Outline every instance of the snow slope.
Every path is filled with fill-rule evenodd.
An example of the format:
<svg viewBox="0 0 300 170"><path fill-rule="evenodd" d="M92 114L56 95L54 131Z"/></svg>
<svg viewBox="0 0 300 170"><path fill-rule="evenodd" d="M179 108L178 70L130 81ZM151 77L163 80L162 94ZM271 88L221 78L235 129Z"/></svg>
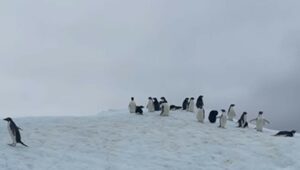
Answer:
<svg viewBox="0 0 300 170"><path fill-rule="evenodd" d="M31 147L27 148L20 145L14 148L7 145L10 141L6 127L6 122L0 122L0 170L7 170L120 170L167 170L215 170L234 169L253 170L278 169L295 170L300 169L300 139L299 135L293 138L273 137L274 131L268 130L258 134L253 128L243 129L235 128L235 124L229 122L226 129L217 128L217 124L211 124L207 122L203 124L197 122L195 114L179 111L171 112L170 117L161 117L156 113L146 113L142 116L130 114L126 111L109 111L101 113L97 116L79 117L40 117L15 119L16 124L24 129L22 133L23 141Z"/></svg>

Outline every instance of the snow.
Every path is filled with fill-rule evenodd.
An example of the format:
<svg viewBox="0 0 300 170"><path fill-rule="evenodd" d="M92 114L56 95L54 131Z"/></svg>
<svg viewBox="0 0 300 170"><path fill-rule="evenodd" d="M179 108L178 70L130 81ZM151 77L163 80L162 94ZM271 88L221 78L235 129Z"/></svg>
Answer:
<svg viewBox="0 0 300 170"><path fill-rule="evenodd" d="M182 111L171 111L170 117L161 117L158 112L141 115L130 114L126 111L109 110L96 116L76 117L31 117L14 119L17 125L23 128L22 135L23 142L31 147L26 148L19 144L16 148L7 145L10 141L5 122L0 122L0 151L0 170L7 170L96 170L173 170L225 170L240 169L247 170L272 169L299 170L300 166L299 158L300 138L298 134L293 138L277 137L272 136L276 131L266 130L262 133L254 131L253 127L246 129L235 128L236 124L228 121L226 129L217 128L218 124L211 124L207 122L203 124L196 122L196 114Z"/></svg>

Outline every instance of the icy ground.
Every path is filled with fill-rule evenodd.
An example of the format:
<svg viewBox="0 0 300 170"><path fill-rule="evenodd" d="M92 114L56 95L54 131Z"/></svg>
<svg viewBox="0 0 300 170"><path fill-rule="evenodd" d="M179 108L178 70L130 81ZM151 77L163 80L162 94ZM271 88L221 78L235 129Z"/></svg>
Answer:
<svg viewBox="0 0 300 170"><path fill-rule="evenodd" d="M101 113L97 116L81 117L46 117L24 118L15 119L16 124L23 128L22 134L23 142L29 145L29 149L20 145L14 148L6 144L11 142L7 131L6 122L0 122L0 170L7 170L128 170L177 170L223 170L227 169L248 170L274 170L278 169L295 170L300 170L300 139L299 135L293 138L276 137L270 136L276 132L269 130L259 133L252 128L244 129L235 128L236 124L229 122L227 129L217 128L217 124L211 124L207 122L203 124L197 122L195 114L179 111L171 112L170 117L161 117L156 113L146 113L142 116L130 114L126 111L109 111Z"/></svg>

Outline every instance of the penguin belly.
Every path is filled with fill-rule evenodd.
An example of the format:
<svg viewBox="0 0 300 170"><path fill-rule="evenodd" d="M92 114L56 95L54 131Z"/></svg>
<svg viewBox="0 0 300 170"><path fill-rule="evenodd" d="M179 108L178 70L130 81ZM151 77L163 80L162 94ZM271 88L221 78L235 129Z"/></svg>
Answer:
<svg viewBox="0 0 300 170"><path fill-rule="evenodd" d="M262 132L264 124L264 120L262 118L258 118L256 122L256 127L257 131L258 131Z"/></svg>
<svg viewBox="0 0 300 170"><path fill-rule="evenodd" d="M233 121L233 119L235 116L236 115L234 110L233 109L229 109L231 110L228 112L228 120Z"/></svg>
<svg viewBox="0 0 300 170"><path fill-rule="evenodd" d="M224 114L220 119L220 126L221 128L225 128L227 122L227 118Z"/></svg>
<svg viewBox="0 0 300 170"><path fill-rule="evenodd" d="M8 123L8 126L7 126L9 134L11 138L13 143L12 144L12 145L16 145L16 136L14 135L10 126L10 123Z"/></svg>
<svg viewBox="0 0 300 170"><path fill-rule="evenodd" d="M162 104L162 109L163 107L162 111L161 116L168 116L169 114L169 105L167 103L163 103L165 104Z"/></svg>
<svg viewBox="0 0 300 170"><path fill-rule="evenodd" d="M204 122L204 109L199 109L196 116L198 121L202 123Z"/></svg>
<svg viewBox="0 0 300 170"><path fill-rule="evenodd" d="M194 112L194 103L195 102L191 101L188 107L188 111L190 112Z"/></svg>

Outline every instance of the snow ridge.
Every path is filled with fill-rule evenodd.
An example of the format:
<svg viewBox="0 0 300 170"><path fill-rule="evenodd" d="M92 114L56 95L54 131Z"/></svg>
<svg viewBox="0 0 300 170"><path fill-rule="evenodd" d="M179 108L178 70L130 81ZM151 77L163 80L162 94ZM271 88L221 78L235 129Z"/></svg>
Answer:
<svg viewBox="0 0 300 170"><path fill-rule="evenodd" d="M275 132L271 130L266 130L262 133L256 132L252 127L247 129L236 128L236 123L228 122L227 129L217 128L218 124L211 124L206 121L204 124L197 122L196 114L182 111L172 111L169 117L160 117L158 112L152 113L146 113L142 116L129 113L123 110L111 110L100 113L96 116L78 117L40 117L15 119L16 124L23 128L21 139L31 147L26 148L20 145L14 148L7 145L10 141L5 122L0 123L1 144L0 167L5 170L76 170L135 170L139 169L148 170L199 170L250 169L270 169L274 170L278 169L295 170L300 168L299 157L300 139L298 134L293 138L276 137L272 136Z"/></svg>

